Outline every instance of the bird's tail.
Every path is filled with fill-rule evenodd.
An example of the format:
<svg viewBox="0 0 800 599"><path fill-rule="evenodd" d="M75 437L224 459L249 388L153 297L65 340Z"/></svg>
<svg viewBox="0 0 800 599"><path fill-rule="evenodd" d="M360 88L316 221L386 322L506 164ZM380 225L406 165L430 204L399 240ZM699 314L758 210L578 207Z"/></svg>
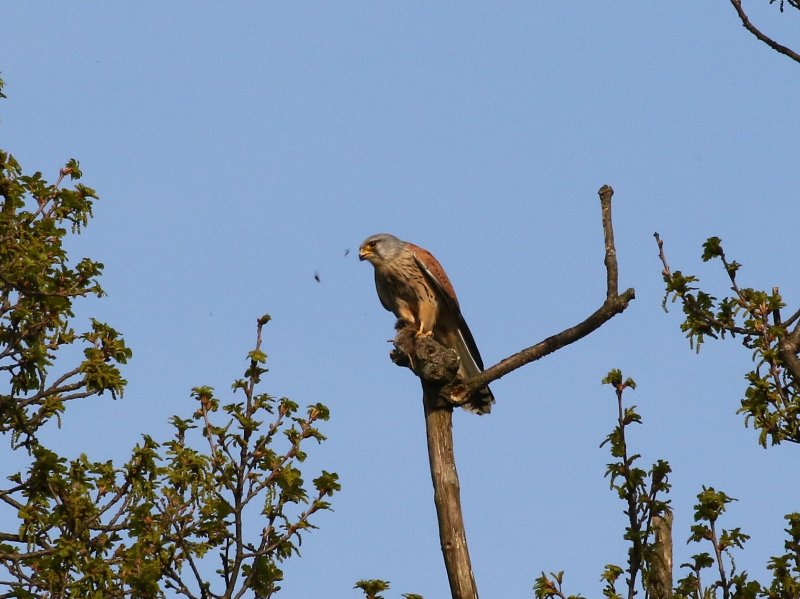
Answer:
<svg viewBox="0 0 800 599"><path fill-rule="evenodd" d="M458 333L458 337L455 349L461 362L460 373L465 380L482 372L483 366L480 355L473 355L460 327ZM466 410L479 415L488 414L491 410L491 406L495 403L495 399L488 385L473 392L468 402L462 406ZM478 351L473 340L471 341L476 353ZM468 327L467 331L471 338Z"/></svg>
<svg viewBox="0 0 800 599"><path fill-rule="evenodd" d="M488 385L480 389L475 391L470 398L469 402L462 406L464 409L475 414L481 415L488 414L491 410L491 406L495 403L495 399Z"/></svg>

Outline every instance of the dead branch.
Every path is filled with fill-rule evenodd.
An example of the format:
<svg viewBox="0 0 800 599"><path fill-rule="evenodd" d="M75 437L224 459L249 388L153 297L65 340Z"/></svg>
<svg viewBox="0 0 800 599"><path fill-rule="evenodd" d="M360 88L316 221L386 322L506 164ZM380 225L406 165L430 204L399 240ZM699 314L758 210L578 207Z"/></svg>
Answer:
<svg viewBox="0 0 800 599"><path fill-rule="evenodd" d="M434 489L434 500L439 528L440 543L453 599L479 599L468 549L460 499L460 487L453 450L452 421L453 411L451 406L440 406L438 389L423 385L423 399L425 414L427 441L431 476Z"/></svg>
<svg viewBox="0 0 800 599"><path fill-rule="evenodd" d="M444 347L430 337L417 338L415 326L399 321L394 350L390 356L398 365L410 367L421 378L429 460L434 493L434 500L439 528L440 543L453 599L479 599L467 544L460 499L460 486L454 457L452 427L452 405L448 400L448 394L441 392L458 377L459 361L455 351Z"/></svg>
<svg viewBox="0 0 800 599"><path fill-rule="evenodd" d="M800 63L800 54L787 47L776 42L764 34L757 28L753 25L748 16L743 9L741 4L741 0L730 0L745 29L754 35L758 39L776 51L799 63Z"/></svg>
<svg viewBox="0 0 800 599"><path fill-rule="evenodd" d="M548 355L586 336L626 309L630 301L635 298L634 288L627 289L622 295L618 295L618 269L613 232L611 205L613 190L609 185L603 185L598 192L601 203L602 222L605 242L605 263L607 278L606 300L596 311L583 321L505 359L465 382L463 391L456 390L453 400L455 404L461 404L470 393L529 363Z"/></svg>

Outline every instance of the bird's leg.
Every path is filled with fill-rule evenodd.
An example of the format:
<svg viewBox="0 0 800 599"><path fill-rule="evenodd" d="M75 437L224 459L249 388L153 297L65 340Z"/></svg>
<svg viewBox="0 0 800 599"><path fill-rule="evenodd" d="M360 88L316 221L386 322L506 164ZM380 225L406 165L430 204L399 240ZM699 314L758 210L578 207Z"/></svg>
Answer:
<svg viewBox="0 0 800 599"><path fill-rule="evenodd" d="M420 302L418 309L419 325L417 332L417 337L429 337L433 335L433 330L437 315L437 306L432 302Z"/></svg>
<svg viewBox="0 0 800 599"><path fill-rule="evenodd" d="M403 321L408 324L413 326L417 324L417 320L413 312L408 305L404 303L400 303L397 307L396 313L395 314L399 320Z"/></svg>

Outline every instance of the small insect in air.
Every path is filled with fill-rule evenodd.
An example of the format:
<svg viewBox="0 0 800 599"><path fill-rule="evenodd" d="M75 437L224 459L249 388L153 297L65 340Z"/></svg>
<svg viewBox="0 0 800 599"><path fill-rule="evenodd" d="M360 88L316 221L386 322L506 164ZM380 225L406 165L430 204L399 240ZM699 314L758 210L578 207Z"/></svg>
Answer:
<svg viewBox="0 0 800 599"><path fill-rule="evenodd" d="M318 271L315 271L314 278L314 280L318 283L322 282Z"/></svg>
<svg viewBox="0 0 800 599"><path fill-rule="evenodd" d="M344 253L344 257L348 256L350 252L350 250L351 249L347 248Z"/></svg>

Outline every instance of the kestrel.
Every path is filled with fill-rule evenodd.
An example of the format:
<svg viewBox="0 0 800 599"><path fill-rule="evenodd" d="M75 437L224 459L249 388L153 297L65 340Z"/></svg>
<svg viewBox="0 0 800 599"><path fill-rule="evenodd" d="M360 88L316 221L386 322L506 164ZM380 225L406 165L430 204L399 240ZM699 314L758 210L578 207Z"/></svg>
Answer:
<svg viewBox="0 0 800 599"><path fill-rule="evenodd" d="M389 234L382 233L371 236L362 243L359 250L359 260L367 260L374 266L375 284L381 304L398 318L417 327L417 336L432 336L437 342L455 351L460 360L459 374L465 380L483 371L483 362L473 337L462 315L457 297L451 283L439 262L430 252L411 243L403 241ZM487 386L474 392L464 408L478 414L488 413L495 399Z"/></svg>

